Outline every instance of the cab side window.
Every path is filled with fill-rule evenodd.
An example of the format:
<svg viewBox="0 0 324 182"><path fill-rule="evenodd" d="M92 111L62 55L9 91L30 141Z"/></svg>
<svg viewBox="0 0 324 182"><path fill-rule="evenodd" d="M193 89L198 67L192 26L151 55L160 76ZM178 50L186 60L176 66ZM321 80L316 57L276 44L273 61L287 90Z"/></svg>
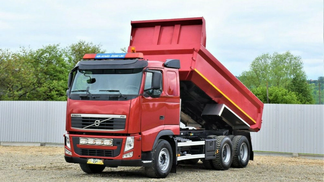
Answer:
<svg viewBox="0 0 324 182"><path fill-rule="evenodd" d="M149 95L152 96L157 96L161 95L163 88L162 89L163 83L161 79L160 85L160 89L152 89L152 85L153 73L151 72L146 72L146 76L145 80L144 91L145 92Z"/></svg>
<svg viewBox="0 0 324 182"><path fill-rule="evenodd" d="M152 84L151 86L152 82L152 78L153 74L152 72L147 72L146 75L145 83L144 90L146 90L152 88Z"/></svg>

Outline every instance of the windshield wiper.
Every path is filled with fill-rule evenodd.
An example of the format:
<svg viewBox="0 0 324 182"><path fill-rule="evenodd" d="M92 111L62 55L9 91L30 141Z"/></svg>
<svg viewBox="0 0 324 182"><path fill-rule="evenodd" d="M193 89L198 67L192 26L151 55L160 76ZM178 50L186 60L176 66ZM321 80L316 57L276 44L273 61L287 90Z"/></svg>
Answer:
<svg viewBox="0 0 324 182"><path fill-rule="evenodd" d="M70 92L86 92L88 97L89 94L91 97L91 94L89 90L89 88L88 86L86 90L73 90Z"/></svg>
<svg viewBox="0 0 324 182"><path fill-rule="evenodd" d="M73 90L70 92L87 92L89 90Z"/></svg>
<svg viewBox="0 0 324 182"><path fill-rule="evenodd" d="M118 92L119 93L119 97L124 97L122 98L127 99L127 97L123 96L121 92L119 91L121 90L98 90L101 92Z"/></svg>

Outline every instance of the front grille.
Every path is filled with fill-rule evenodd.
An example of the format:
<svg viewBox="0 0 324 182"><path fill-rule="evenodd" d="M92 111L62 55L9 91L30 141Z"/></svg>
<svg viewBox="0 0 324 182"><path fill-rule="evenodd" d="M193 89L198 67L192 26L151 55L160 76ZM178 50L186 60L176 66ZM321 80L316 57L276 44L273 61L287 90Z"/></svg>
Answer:
<svg viewBox="0 0 324 182"><path fill-rule="evenodd" d="M81 115L78 117L71 117L71 124L73 128L89 130L124 130L125 128L126 118L122 118L102 117L89 117Z"/></svg>
<svg viewBox="0 0 324 182"><path fill-rule="evenodd" d="M113 151L111 150L103 150L87 149L81 149L81 155L92 156L110 157L113 157Z"/></svg>

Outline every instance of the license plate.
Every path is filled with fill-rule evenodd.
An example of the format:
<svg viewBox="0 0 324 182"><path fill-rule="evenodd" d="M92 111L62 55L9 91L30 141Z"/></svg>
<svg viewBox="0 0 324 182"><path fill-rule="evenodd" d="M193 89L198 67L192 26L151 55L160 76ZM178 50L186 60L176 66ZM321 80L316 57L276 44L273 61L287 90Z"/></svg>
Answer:
<svg viewBox="0 0 324 182"><path fill-rule="evenodd" d="M93 164L100 165L104 165L103 160L101 159L88 159L87 162L87 164Z"/></svg>

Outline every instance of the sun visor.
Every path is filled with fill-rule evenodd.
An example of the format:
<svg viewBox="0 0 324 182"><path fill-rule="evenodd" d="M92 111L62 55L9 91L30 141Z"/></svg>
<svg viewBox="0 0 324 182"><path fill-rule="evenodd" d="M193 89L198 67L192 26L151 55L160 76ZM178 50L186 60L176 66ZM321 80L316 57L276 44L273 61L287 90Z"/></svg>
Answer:
<svg viewBox="0 0 324 182"><path fill-rule="evenodd" d="M144 68L148 66L148 62L143 60L139 60L135 59L136 60L109 60L91 61L81 61L75 66L82 70L91 69L135 69Z"/></svg>

